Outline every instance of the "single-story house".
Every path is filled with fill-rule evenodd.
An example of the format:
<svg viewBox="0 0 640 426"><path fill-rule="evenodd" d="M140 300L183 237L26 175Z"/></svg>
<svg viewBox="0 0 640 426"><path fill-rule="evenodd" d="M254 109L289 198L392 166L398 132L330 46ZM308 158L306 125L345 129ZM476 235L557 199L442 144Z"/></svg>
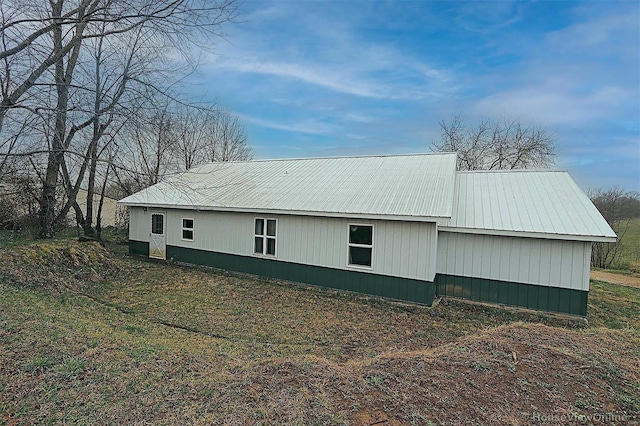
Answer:
<svg viewBox="0 0 640 426"><path fill-rule="evenodd" d="M456 172L456 153L297 159L211 163L191 169L119 201L130 208L130 252L159 259L167 259L430 305L437 295L583 316L587 315L591 242L613 242L617 237L594 206L566 172L529 170Z"/></svg>

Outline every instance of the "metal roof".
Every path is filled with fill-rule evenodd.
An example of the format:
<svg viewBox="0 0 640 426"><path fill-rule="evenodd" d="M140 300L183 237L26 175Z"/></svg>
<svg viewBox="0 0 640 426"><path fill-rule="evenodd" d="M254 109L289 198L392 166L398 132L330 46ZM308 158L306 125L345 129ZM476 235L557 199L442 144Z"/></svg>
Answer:
<svg viewBox="0 0 640 426"><path fill-rule="evenodd" d="M440 229L487 234L535 236L546 238L567 238L589 241L615 241L616 235L589 199L580 189L566 172L552 171L488 171L460 172L456 173L455 191L451 221L441 225Z"/></svg>
<svg viewBox="0 0 640 426"><path fill-rule="evenodd" d="M123 205L210 210L305 214L310 215L399 219L423 221L440 221L449 219L453 202L456 153L433 154L270 160L209 163L179 174L120 201Z"/></svg>
<svg viewBox="0 0 640 426"><path fill-rule="evenodd" d="M423 221L437 221L441 229L458 232L596 241L615 241L615 234L591 202L566 172L528 170L455 172L456 153L432 154L268 160L208 163L177 175L119 201L124 205L149 207L252 212L267 214L290 214Z"/></svg>

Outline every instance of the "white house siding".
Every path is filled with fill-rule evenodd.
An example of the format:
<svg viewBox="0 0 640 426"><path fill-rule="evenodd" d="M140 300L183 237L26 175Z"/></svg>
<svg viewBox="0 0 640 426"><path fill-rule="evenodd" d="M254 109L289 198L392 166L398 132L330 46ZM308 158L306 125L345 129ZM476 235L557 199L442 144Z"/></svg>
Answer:
<svg viewBox="0 0 640 426"><path fill-rule="evenodd" d="M356 270L406 278L433 281L435 274L437 235L436 227L434 223L369 220L352 220L348 219L294 216L278 216L278 228L277 255L279 259L299 263L343 269ZM349 223L362 224L370 224L374 226L373 270L347 267L348 235L348 227Z"/></svg>
<svg viewBox="0 0 640 426"><path fill-rule="evenodd" d="M260 217L277 219L276 260L319 266L430 281L434 280L436 270L437 242L437 232L435 223L371 220L360 220L307 216L277 215L206 211L149 209L146 213L140 208L131 208L130 239L148 242L151 212L162 211L166 213L166 241L168 245L253 257L254 218ZM348 227L349 223L370 224L374 225L373 269L347 267ZM182 218L194 218L194 241L184 241L181 237Z"/></svg>
<svg viewBox="0 0 640 426"><path fill-rule="evenodd" d="M129 226L129 239L137 241L149 241L151 228L150 217L141 207L130 207L129 212L130 217Z"/></svg>
<svg viewBox="0 0 640 426"><path fill-rule="evenodd" d="M497 236L446 232L440 231L438 237L438 249L437 272L443 274L549 286L589 291L589 271L591 251L591 242L556 240Z"/></svg>

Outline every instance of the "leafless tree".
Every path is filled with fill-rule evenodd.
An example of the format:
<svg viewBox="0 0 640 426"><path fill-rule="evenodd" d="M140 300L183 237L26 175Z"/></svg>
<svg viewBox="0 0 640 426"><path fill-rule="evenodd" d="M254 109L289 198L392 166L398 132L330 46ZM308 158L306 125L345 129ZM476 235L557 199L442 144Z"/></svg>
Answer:
<svg viewBox="0 0 640 426"><path fill-rule="evenodd" d="M238 118L226 110L221 110L217 115L212 129L214 137L213 143L204 145L208 155L207 161L239 161L251 159L254 156L252 150L247 143L247 137L243 125L239 122Z"/></svg>
<svg viewBox="0 0 640 426"><path fill-rule="evenodd" d="M236 0L5 0L0 3L1 52L0 85L0 144L0 172L6 165L10 156L29 156L42 183L42 194L40 198L40 235L45 238L53 235L56 222L72 206L79 210L72 200L88 166L90 186L94 185L100 142L112 124L115 116L126 111L125 93L147 94L151 92L169 95L174 84L197 63L194 51L208 48L220 34L221 25L235 17ZM26 145L35 139L24 131L27 125L41 130L46 146ZM106 68L106 59L112 60L120 51L126 59L119 73L111 74L114 68ZM61 175L67 199L62 212L56 212L56 198ZM7 120L13 125L10 134L5 131ZM77 138L90 141L83 146L76 143ZM46 166L41 163L44 155Z"/></svg>
<svg viewBox="0 0 640 426"><path fill-rule="evenodd" d="M125 132L121 134L120 154L112 169L122 195L128 195L159 182L170 174L185 171L198 165L210 162L247 160L252 158L252 150L248 144L244 127L230 111L218 108L214 105L208 107L179 104L166 106L150 115L142 112L138 113L129 123Z"/></svg>
<svg viewBox="0 0 640 426"><path fill-rule="evenodd" d="M591 200L607 222L618 236L618 241L614 243L603 243L605 242L594 243L592 249L591 262L592 266L600 268L609 268L616 263L620 255L621 243L627 232L632 219L640 217L640 195L636 192L628 192L618 187L614 187L605 190L601 189L591 191L589 195Z"/></svg>
<svg viewBox="0 0 640 426"><path fill-rule="evenodd" d="M433 150L444 152L457 152L458 156L457 166L459 170L486 170L536 168L546 168L554 163L555 150L552 136L544 129L537 125L524 125L517 120L504 118L500 120L483 119L477 125L470 127L466 125L462 117L458 115L447 121L439 121L441 132L440 140L432 143Z"/></svg>
<svg viewBox="0 0 640 426"><path fill-rule="evenodd" d="M164 109L150 115L143 113L138 114L135 118L129 122L125 131L120 136L124 141L119 147L119 160L114 171L117 180L121 188L132 193L157 183L167 174L176 171L173 150L177 140L173 124L173 118L168 110Z"/></svg>
<svg viewBox="0 0 640 426"><path fill-rule="evenodd" d="M174 149L177 155L183 158L182 170L186 170L197 165L209 162L240 161L251 159L253 155L251 147L247 144L247 137L243 126L238 119L230 110L213 108L191 107L181 109L176 115L176 124L178 128L177 143Z"/></svg>

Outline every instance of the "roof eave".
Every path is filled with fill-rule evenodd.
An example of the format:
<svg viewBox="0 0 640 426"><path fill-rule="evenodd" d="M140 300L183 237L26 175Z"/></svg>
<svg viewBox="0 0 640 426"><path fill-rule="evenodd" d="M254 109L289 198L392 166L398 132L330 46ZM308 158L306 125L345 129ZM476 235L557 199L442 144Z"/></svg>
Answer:
<svg viewBox="0 0 640 426"><path fill-rule="evenodd" d="M353 219L366 219L400 221L423 222L446 223L451 220L451 216L444 216L432 215L428 216L416 215L401 215L370 213L319 211L294 210L249 208L213 206L179 205L148 203L125 202L119 201L118 204L130 207L137 207L159 209L175 209L205 211L232 212L262 214L271 214L326 217L346 218Z"/></svg>
<svg viewBox="0 0 640 426"><path fill-rule="evenodd" d="M451 227L444 225L439 225L438 229L442 231L449 232L502 236L549 239L594 242L617 242L617 237L615 237L604 235L584 235L572 234L550 233L523 231L503 230L476 228Z"/></svg>

